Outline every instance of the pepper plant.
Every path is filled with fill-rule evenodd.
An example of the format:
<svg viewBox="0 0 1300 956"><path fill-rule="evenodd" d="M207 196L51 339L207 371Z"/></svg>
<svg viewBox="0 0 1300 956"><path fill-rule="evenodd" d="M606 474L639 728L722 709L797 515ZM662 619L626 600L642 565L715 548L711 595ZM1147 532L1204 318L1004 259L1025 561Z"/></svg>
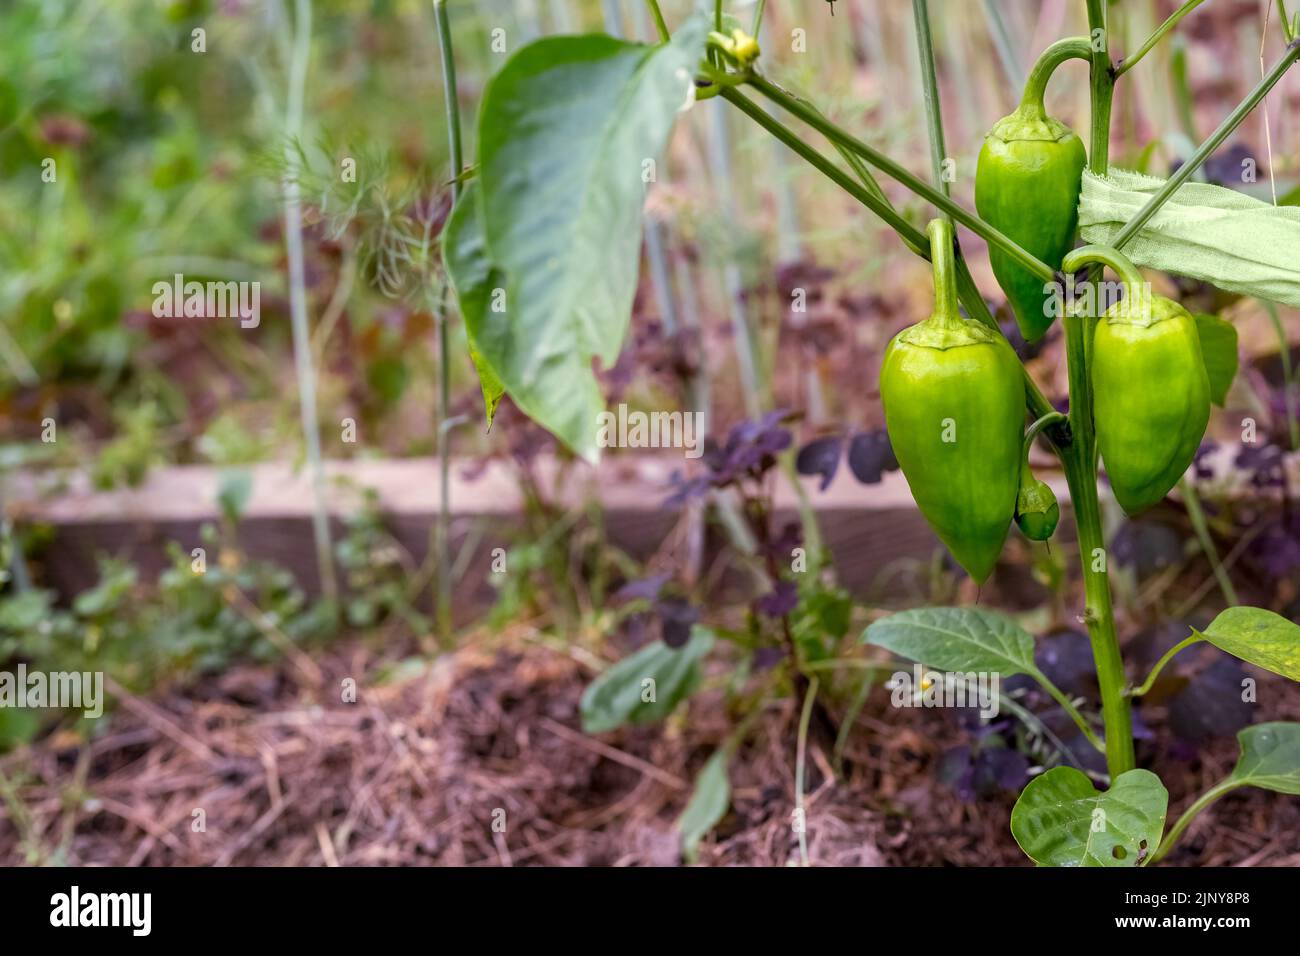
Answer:
<svg viewBox="0 0 1300 956"><path fill-rule="evenodd" d="M1300 679L1300 627L1265 609L1232 607L1175 647L1139 685L1129 683L1115 630L1098 493L1099 459L1124 510L1132 516L1165 497L1186 471L1205 431L1212 396L1223 397L1221 336L1207 335L1180 304L1153 295L1124 251L1300 57L1295 25L1282 10L1287 44L1281 58L1230 116L1108 241L1073 249L1082 182L1107 172L1113 87L1201 0L1189 0L1128 59L1113 61L1108 46L1105 0L1085 0L1090 35L1053 42L1032 69L1017 110L994 126L979 157L975 213L952 199L939 172L945 150L926 0L914 0L933 166L931 185L764 75L757 41L764 3L747 29L715 2L670 28L656 0L647 0L660 40L647 45L596 35L543 38L518 50L487 86L477 122L478 162L456 174L465 183L444 236L444 260L458 297L489 415L503 392L581 456L596 457L594 422L603 405L591 361L613 364L627 329L638 275L643 200L677 115L714 96L738 109L893 228L904 245L933 264L936 303L932 317L898 334L886 352L880 385L891 441L919 508L955 557L977 581L989 576L1013 520L1036 541L1052 536L1060 512L1050 490L1027 469L1028 446L1041 439L1059 459L1068 485L1084 588L1084 612L1100 689L1100 729L1034 665L1034 638L1005 616L979 607L924 607L887 616L868 627L862 640L944 671L1027 675L1041 683L1107 760L1106 790L1072 766L1049 769L1026 785L1011 815L1011 831L1025 852L1040 865L1143 865L1164 856L1199 810L1230 789L1250 785L1300 795L1300 724L1270 722L1241 731L1237 770L1194 802L1166 833L1167 792L1155 773L1136 767L1130 701L1146 692L1172 655L1201 640L1290 679ZM1027 341L1040 338L1059 316L1064 328L1069 386L1068 412L1055 411L1002 336L953 236L959 224L987 242L994 270ZM1057 67L1073 58L1088 63L1091 116L1088 143L1044 110L1044 92ZM924 233L889 203L872 169L900 183L938 210ZM700 636L679 652L656 648L660 667L690 675L712 641ZM691 801L696 832L721 803L718 786ZM800 122L828 140L836 153L826 154L778 116ZM1101 280L1106 266L1118 275L1121 297L1110 303Z"/></svg>

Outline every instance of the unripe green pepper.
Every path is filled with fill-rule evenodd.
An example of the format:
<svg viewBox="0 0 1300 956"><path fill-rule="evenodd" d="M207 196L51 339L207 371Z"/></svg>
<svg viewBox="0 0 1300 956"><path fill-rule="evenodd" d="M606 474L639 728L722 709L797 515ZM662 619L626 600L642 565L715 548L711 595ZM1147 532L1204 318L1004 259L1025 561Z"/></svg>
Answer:
<svg viewBox="0 0 1300 956"><path fill-rule="evenodd" d="M1056 496L1048 485L1033 475L1026 460L1022 467L1020 482L1015 511L1015 520L1022 533L1028 538L1035 541L1044 541L1050 538L1056 529L1060 515L1059 505Z"/></svg>
<svg viewBox="0 0 1300 956"><path fill-rule="evenodd" d="M952 226L944 220L933 220L929 227L935 286L935 308L931 317L898 333L887 346L879 384L892 448L923 516L974 580L983 584L994 567L1013 516L1017 494L1025 397L1021 366L1004 338L980 324L963 320L958 311L955 285Z"/></svg>
<svg viewBox="0 0 1300 956"><path fill-rule="evenodd" d="M977 162L974 199L980 216L1055 270L1073 244L1077 226L1077 209L1086 154L1082 141L1071 129L1047 114L1043 102L1044 87L1052 69L1061 61L1052 57L1050 48L1027 82L1020 107L997 122L986 137ZM1041 339L1054 320L1054 311L1048 308L1051 297L1043 282L996 245L989 251L991 267L1011 306L1021 333L1028 343Z"/></svg>
<svg viewBox="0 0 1300 956"><path fill-rule="evenodd" d="M1195 319L1185 308L1171 300L1128 288L1126 298L1110 308L1098 325L1092 344L1091 363L1094 417L1099 449L1113 492L1126 514L1136 515L1162 500L1190 466L1204 434L1210 414L1209 382L1203 361Z"/></svg>

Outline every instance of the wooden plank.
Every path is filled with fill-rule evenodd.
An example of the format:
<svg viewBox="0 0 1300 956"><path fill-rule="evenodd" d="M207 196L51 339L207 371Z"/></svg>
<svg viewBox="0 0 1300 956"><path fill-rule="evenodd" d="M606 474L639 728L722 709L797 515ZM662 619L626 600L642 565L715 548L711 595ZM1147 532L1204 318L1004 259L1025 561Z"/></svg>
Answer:
<svg viewBox="0 0 1300 956"><path fill-rule="evenodd" d="M226 470L204 466L176 466L153 470L139 487L97 492L84 472L21 473L11 477L6 488L7 514L18 523L40 523L53 527L53 542L41 561L45 583L68 597L96 581L96 555L117 555L137 563L148 578L164 567L166 542L175 541L186 551L199 546L201 525L218 522L217 496ZM843 466L827 489L819 492L816 479L805 482L842 584L863 597L882 570L899 559L929 560L940 545L915 508L902 473L889 473L878 485L864 486ZM662 453L612 455L596 468L546 457L535 460L531 470L547 499L566 511L599 500L609 542L641 561L670 546L681 510L665 506L672 474L685 464L679 455ZM452 536L455 554L469 541L475 546L457 594L458 607L476 607L491 599L490 572L493 550L517 543L525 501L517 465L507 461L461 461L451 468ZM373 489L391 532L417 562L423 561L439 498L437 462L431 459L329 461L329 505L336 530L360 507L362 489ZM310 532L311 495L306 471L275 461L247 467L253 485L237 538L244 553L291 568L308 591L318 589ZM1213 484L1230 488L1244 481L1231 467L1238 448L1225 445L1212 456ZM778 522L798 520L794 490L777 476L774 494ZM1061 475L1043 472L1066 509L1069 494ZM723 544L720 529L710 533L709 552L716 555Z"/></svg>

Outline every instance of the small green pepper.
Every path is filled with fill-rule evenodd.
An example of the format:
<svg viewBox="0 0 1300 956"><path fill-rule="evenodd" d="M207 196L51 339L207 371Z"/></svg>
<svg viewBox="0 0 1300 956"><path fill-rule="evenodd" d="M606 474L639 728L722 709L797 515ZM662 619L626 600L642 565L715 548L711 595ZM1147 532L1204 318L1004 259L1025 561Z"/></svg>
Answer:
<svg viewBox="0 0 1300 956"><path fill-rule="evenodd" d="M1016 524L1027 538L1036 541L1045 541L1051 537L1059 523L1060 511L1056 496L1048 485L1033 475L1026 461L1022 469L1015 513Z"/></svg>
<svg viewBox="0 0 1300 956"><path fill-rule="evenodd" d="M935 311L929 318L896 334L885 351L879 385L892 448L923 516L974 580L982 584L994 567L1013 516L1017 494L1025 397L1022 371L1013 351L1002 337L979 323L965 321L958 312L955 284L952 226L942 219L928 224L935 281Z"/></svg>
<svg viewBox="0 0 1300 956"><path fill-rule="evenodd" d="M1055 270L1074 242L1077 224L1077 209L1086 154L1082 141L1070 128L1047 114L1043 102L1044 88L1054 62L1045 54L1042 69L1037 68L1028 81L1019 108L997 122L986 137L977 161L974 202L981 217ZM1028 343L1041 339L1055 319L1054 311L1048 308L1051 296L1040 280L999 247L990 247L990 262L995 276L1007 296L1022 335Z"/></svg>
<svg viewBox="0 0 1300 956"><path fill-rule="evenodd" d="M1085 261L1105 261L1120 274L1125 295L1104 314L1096 329L1090 349L1094 420L1100 454L1115 497L1127 515L1136 515L1162 500L1188 469L1204 435L1210 413L1209 384L1195 318L1177 302L1150 293L1139 272L1126 260L1107 249L1104 260L1096 254L1098 247L1085 247L1072 252L1064 261L1067 272Z"/></svg>

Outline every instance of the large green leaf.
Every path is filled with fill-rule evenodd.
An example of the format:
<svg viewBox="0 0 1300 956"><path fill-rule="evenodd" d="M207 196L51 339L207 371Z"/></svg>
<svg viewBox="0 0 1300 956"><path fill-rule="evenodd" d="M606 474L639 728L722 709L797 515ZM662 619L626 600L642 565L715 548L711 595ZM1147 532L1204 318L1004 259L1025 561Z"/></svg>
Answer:
<svg viewBox="0 0 1300 956"><path fill-rule="evenodd" d="M1100 793L1083 772L1071 767L1057 767L1042 774L1025 786L1011 814L1011 832L1023 851L1039 865L1062 866L1134 866L1146 861L1156 851L1163 832L1169 794L1154 773L1136 768L1120 775L1109 790Z"/></svg>
<svg viewBox="0 0 1300 956"><path fill-rule="evenodd" d="M1300 796L1300 723L1288 722L1272 722L1248 727L1237 733L1241 751L1238 762L1229 779L1237 783Z"/></svg>
<svg viewBox="0 0 1300 956"><path fill-rule="evenodd" d="M1222 611L1203 633L1204 637L1219 648L1250 663L1294 680L1300 680L1300 626L1273 612L1259 608L1239 606Z"/></svg>
<svg viewBox="0 0 1300 956"><path fill-rule="evenodd" d="M683 854L688 862L694 862L699 843L725 815L730 803L730 788L727 768L729 755L725 748L721 748L712 755L699 774L693 793L688 804L676 824L681 837Z"/></svg>
<svg viewBox="0 0 1300 956"><path fill-rule="evenodd" d="M442 244L445 267L455 289L468 336L470 356L478 373L489 429L504 391L501 380L475 344L491 307L494 290L504 289L504 279L488 260L481 222L480 191L475 181L471 181L455 207L444 231Z"/></svg>
<svg viewBox="0 0 1300 956"><path fill-rule="evenodd" d="M1005 615L979 608L938 607L917 609L896 613L873 623L864 632L862 640L885 648L931 667L954 672L982 671L999 673L1004 677L1019 673L1036 674L1033 637Z"/></svg>
<svg viewBox="0 0 1300 956"><path fill-rule="evenodd" d="M595 357L607 368L615 363L628 326L639 268L646 169L662 152L678 112L691 100L694 70L703 52L704 20L694 16L679 28L670 43L651 47L601 35L550 37L524 47L497 73L486 89L479 120L482 215L488 260L505 275L505 314L488 313L475 339L479 350L519 406L577 452L593 461L597 456L597 416L605 407L591 363Z"/></svg>
<svg viewBox="0 0 1300 956"><path fill-rule="evenodd" d="M1214 404L1223 407L1229 389L1238 370L1239 361L1238 350L1238 332L1233 324L1212 314L1198 313L1195 317L1203 360L1209 380L1211 398Z"/></svg>
<svg viewBox="0 0 1300 956"><path fill-rule="evenodd" d="M583 726L588 733L598 733L615 729L626 723L645 723L663 718L694 690L699 680L699 662L712 647L714 638L709 630L696 626L686 646L676 650L658 640L609 668L588 686L582 697L580 706Z"/></svg>

